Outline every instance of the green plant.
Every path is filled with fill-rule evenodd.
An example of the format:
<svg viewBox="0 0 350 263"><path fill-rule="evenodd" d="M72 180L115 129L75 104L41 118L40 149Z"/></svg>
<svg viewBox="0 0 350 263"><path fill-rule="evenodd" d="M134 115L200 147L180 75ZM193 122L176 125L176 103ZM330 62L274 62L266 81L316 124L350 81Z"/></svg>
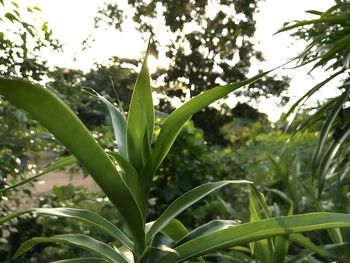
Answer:
<svg viewBox="0 0 350 263"><path fill-rule="evenodd" d="M286 117L298 108L302 107L306 101L326 85L335 80L341 80L337 87L340 92L329 99L321 102L318 106L313 107L314 113L306 117L298 127L297 131L313 130L318 132L318 140L315 146L310 164L309 173L312 180L306 191L312 201L312 205L320 211L326 211L349 212L348 196L349 180L349 138L350 133L349 110L348 104L350 96L349 78L350 38L349 34L350 22L349 16L350 12L350 5L349 1L335 0L335 4L325 11L311 10L307 12L317 17L315 19L300 21L284 26L279 32L294 30L292 36L308 41L306 48L296 57L299 62L298 67L308 65L312 67L310 72L323 68L329 76L306 92L290 109ZM333 242L338 244L350 240L349 231L328 230L329 235ZM344 261L349 261L350 257L349 247L345 247Z"/></svg>
<svg viewBox="0 0 350 263"><path fill-rule="evenodd" d="M60 262L182 262L192 259L203 261L200 257L217 250L227 249L239 245L275 237L281 235L287 235L307 231L339 227L350 227L350 215L330 213L313 213L291 216L261 219L256 217L253 222L240 224L230 221L212 221L190 232L176 218L181 212L213 191L231 184L249 184L256 202L266 211L266 206L262 196L250 182L242 180L231 181L208 182L193 189L178 198L153 222L146 222L147 218L148 199L152 181L157 169L167 154L182 128L192 115L215 101L245 85L252 83L268 73L262 73L250 79L237 83L216 87L195 97L173 112L165 119L157 138L153 138L154 120L154 112L149 74L146 62L144 62L136 82L130 105L127 120L122 110L100 97L110 112L119 153L106 153L78 118L60 99L47 89L22 80L0 79L0 94L14 105L27 111L53 134L75 157L67 157L47 169L50 170L78 160L90 173L99 186L119 212L128 230L125 234L109 221L88 210L68 208L40 208L17 212L0 218L0 224L17 217L32 212L42 215L73 218L90 224L112 238L113 242L106 244L84 234L65 234L48 237L36 237L22 244L14 257L21 255L39 243L58 242L82 248L94 254L97 258L85 259L71 259ZM270 248L276 250L278 246ZM145 60L147 61L148 51Z"/></svg>

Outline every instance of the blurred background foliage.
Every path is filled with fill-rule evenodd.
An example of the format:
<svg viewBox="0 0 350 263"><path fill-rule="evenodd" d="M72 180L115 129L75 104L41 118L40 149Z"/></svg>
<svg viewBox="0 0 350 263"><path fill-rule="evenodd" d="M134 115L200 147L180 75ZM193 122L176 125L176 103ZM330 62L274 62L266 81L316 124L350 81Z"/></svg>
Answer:
<svg viewBox="0 0 350 263"><path fill-rule="evenodd" d="M235 94L248 98L247 103L239 103L232 108L224 99L220 104L200 112L186 125L155 178L151 194L150 221L166 209L166 205L188 190L206 181L243 178L255 182L267 196L272 211L277 215L286 215L291 205L295 214L314 210L326 211L349 212L349 126L348 93L349 43L349 3L337 1L336 6L325 12L311 11L319 20L331 17L345 18L339 22L298 22L286 25L285 30L294 30L292 36L308 41L305 51L299 55L299 65L311 63L315 68L323 66L332 73L330 78L341 77L343 81L339 84L340 95L312 108L304 108L296 113L291 124L286 120L291 111L275 123L269 122L267 116L258 110L259 98L277 97L281 106L288 102L289 77L270 76L260 80ZM178 98L182 101L216 85L245 79L253 62L263 60L263 54L255 49L251 39L255 31L254 15L257 11L257 0L218 1L217 12L208 14L209 1L153 1L129 0L127 10L115 1L107 1L97 12L95 20L97 27L113 27L117 30L123 30L123 23L130 12L142 34L154 33L153 55L168 58L169 67L159 69L152 74L156 92L164 95L159 97L158 110L167 113L174 109L173 98ZM65 101L109 151L115 151L109 116L105 106L89 93L93 89L113 102L118 103L116 92L123 108L127 112L133 86L140 61L121 57L112 57L107 65L97 64L88 72L64 68L48 68L39 51L49 48L59 53L61 47L46 22L36 25L31 18L41 12L39 7L24 7L24 4L3 0L0 5L6 5L8 12L0 20L1 29L0 36L0 75L12 78L18 77L45 84ZM68 154L49 133L24 113L19 111L5 101L0 100L0 184L2 188L35 174L59 155ZM22 198L26 198L39 207L51 207L64 206L86 208L97 212L119 226L118 216L101 193L89 190L82 186L68 185L54 188L38 198L34 188L19 188L19 192L7 191L1 194L1 215L17 209L21 204ZM45 236L65 232L69 233L77 229L103 239L98 233L82 224L71 224L69 220L58 220L29 216L3 225L0 232L0 262L9 262L12 254L23 241L35 236ZM249 220L248 199L248 190L228 188L211 196L181 215L181 220L186 225L195 227L211 219L222 218ZM65 247L38 246L35 250L14 262L46 262L52 258L59 259L80 255L81 251ZM231 256L238 256L242 262L254 262L250 255L231 251L223 256L221 262L233 262ZM328 244L330 237L325 234L319 237L310 236L321 244ZM326 84L326 80L313 88L306 98ZM290 250L290 254L298 254L301 249L294 245ZM321 262L316 257L308 256L307 262ZM168 41L161 38L162 30L169 34ZM163 114L157 120L157 126L161 126ZM341 242L350 239L344 234ZM79 167L71 172L82 172ZM321 158L326 153L329 158Z"/></svg>

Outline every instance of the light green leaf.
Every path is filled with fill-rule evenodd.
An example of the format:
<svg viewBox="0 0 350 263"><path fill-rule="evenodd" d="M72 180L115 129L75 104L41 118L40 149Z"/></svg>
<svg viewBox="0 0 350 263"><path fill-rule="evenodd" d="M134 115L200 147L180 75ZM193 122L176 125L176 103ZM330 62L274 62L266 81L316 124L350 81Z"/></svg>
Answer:
<svg viewBox="0 0 350 263"><path fill-rule="evenodd" d="M227 228L192 240L174 248L180 255L179 257L173 254L168 254L161 259L159 263L183 262L188 259L197 257L211 252L229 248L234 246L243 244L280 235L287 235L309 231L333 228L350 227L350 214L324 213L309 213L307 214L290 216L266 219L255 222L247 223Z"/></svg>
<svg viewBox="0 0 350 263"><path fill-rule="evenodd" d="M152 89L150 83L150 78L147 63L149 51L148 47L142 66L141 71L138 76L136 82L130 104L127 122L127 143L128 159L139 172L150 156L150 152L149 152L152 139L154 123L154 112L152 94Z"/></svg>
<svg viewBox="0 0 350 263"><path fill-rule="evenodd" d="M17 251L14 256L15 259L29 250L38 244L45 243L62 243L70 245L75 246L88 251L104 259L108 262L119 263L129 263L125 259L109 246L97 240L85 235L79 234L65 234L63 235L57 235L50 237L36 237L29 240L22 244Z"/></svg>
<svg viewBox="0 0 350 263"><path fill-rule="evenodd" d="M87 210L72 208L38 208L34 210L40 215L45 215L61 217L72 218L77 219L84 222L92 225L98 228L98 229L119 241L124 245L130 250L134 249L133 248L133 244L127 236L122 232L117 227L107 220L95 213Z"/></svg>
<svg viewBox="0 0 350 263"><path fill-rule="evenodd" d="M212 192L224 186L231 184L251 184L251 182L243 180L228 180L226 181L222 181L204 184L197 187L184 194L178 198L171 204L168 207L163 213L152 225L149 230L146 234L146 243L148 243L154 236L156 234L164 228L173 219L183 211L189 207L193 204Z"/></svg>
<svg viewBox="0 0 350 263"><path fill-rule="evenodd" d="M336 77L340 74L344 72L344 70L342 69L337 72L333 74L329 77L323 81L319 83L312 88L307 92L292 105L282 120L286 120L289 115L296 109L296 107L301 106L316 92L322 87L330 81ZM302 100L304 102L301 104Z"/></svg>
<svg viewBox="0 0 350 263"><path fill-rule="evenodd" d="M0 193L4 192L4 191L13 189L33 181L34 180L46 174L55 170L60 169L72 164L76 163L77 161L75 157L71 155L71 156L66 157L62 158L56 162L45 169L44 170L44 171L36 175L19 182L15 184L2 189L0 189Z"/></svg>
<svg viewBox="0 0 350 263"><path fill-rule="evenodd" d="M144 220L136 202L123 179L115 167L113 162L74 113L55 95L50 91L38 85L32 84L26 81L16 80L0 79L0 95L18 107L27 111L56 137L64 146L68 148L77 159L83 164L100 187L112 203L116 206L127 225L134 238L135 248L140 250L144 245Z"/></svg>
<svg viewBox="0 0 350 263"><path fill-rule="evenodd" d="M164 227L161 231L161 233L169 237L175 242L179 241L181 239L189 233L185 226L178 220L176 219L172 219L168 225Z"/></svg>
<svg viewBox="0 0 350 263"><path fill-rule="evenodd" d="M99 99L106 105L109 111L111 117L113 128L115 139L117 143L118 149L118 153L123 157L126 159L128 158L127 154L126 139L126 121L125 114L122 112L104 97L98 94Z"/></svg>
<svg viewBox="0 0 350 263"><path fill-rule="evenodd" d="M209 222L201 226L200 226L189 233L176 243L175 246L178 246L188 241L208 234L216 231L224 229L233 226L240 224L236 221L232 220L213 220Z"/></svg>
<svg viewBox="0 0 350 263"><path fill-rule="evenodd" d="M109 153L109 154L118 164L122 170L123 170L124 174L123 176L125 181L129 187L130 190L134 196L135 198L136 194L135 192L137 189L137 184L139 176L138 172L137 171L132 164L128 161L122 156L116 153Z"/></svg>

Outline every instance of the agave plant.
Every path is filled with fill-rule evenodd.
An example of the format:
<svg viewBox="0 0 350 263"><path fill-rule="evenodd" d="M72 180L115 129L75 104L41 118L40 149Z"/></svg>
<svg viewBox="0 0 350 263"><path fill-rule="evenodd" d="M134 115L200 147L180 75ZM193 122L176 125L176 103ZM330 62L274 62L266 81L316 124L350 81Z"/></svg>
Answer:
<svg viewBox="0 0 350 263"><path fill-rule="evenodd" d="M180 131L193 114L233 91L257 80L269 72L262 73L242 82L215 87L195 97L174 111L164 121L157 139L152 138L154 126L154 111L152 99L152 91L147 63L148 50L140 72L136 81L127 118L122 111L104 98L99 98L106 104L111 116L118 153L112 154L106 153L74 113L55 95L47 89L23 80L0 79L0 94L7 100L29 113L44 126L71 152L72 156L62 159L37 176L78 161L86 168L120 214L129 232L124 233L110 222L96 214L87 210L68 208L41 208L22 211L0 218L0 224L29 212L34 212L40 215L75 218L91 225L112 238L113 242L107 244L83 234L65 234L48 237L34 237L21 245L14 257L21 255L37 244L50 242L67 244L87 250L96 256L95 258L66 259L60 263L104 262L150 262L168 263L173 262L198 261L205 262L203 257L213 252L234 247L252 242L251 251L258 251L261 262L279 262L279 253L286 253L285 245L281 245L290 235L306 231L338 227L350 227L350 214L314 213L273 218L269 216L268 209L263 196L252 183L244 180L232 180L204 183L181 196L168 206L161 216L152 222L146 222L148 201L152 179L161 163L166 156ZM225 220L214 220L191 231L175 218L185 209L212 192L230 184L240 184L251 189L251 222L239 224L235 221ZM31 179L14 186L15 187L25 183ZM265 216L260 216L260 208ZM281 234L284 239L277 239Z"/></svg>

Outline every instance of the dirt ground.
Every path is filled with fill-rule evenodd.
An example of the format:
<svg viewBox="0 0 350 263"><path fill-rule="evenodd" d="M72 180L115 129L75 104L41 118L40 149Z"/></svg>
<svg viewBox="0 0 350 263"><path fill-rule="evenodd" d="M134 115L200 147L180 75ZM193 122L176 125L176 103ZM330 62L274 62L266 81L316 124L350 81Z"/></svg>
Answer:
<svg viewBox="0 0 350 263"><path fill-rule="evenodd" d="M64 172L57 171L59 172L52 172L40 178L40 180L39 180L34 183L36 189L38 193L43 193L51 190L53 186L61 186L66 185L71 183L72 184L77 186L82 185L86 186L89 190L95 190L99 188L90 176L84 178L82 174L74 174L73 176Z"/></svg>
<svg viewBox="0 0 350 263"><path fill-rule="evenodd" d="M19 199L21 201L18 207L19 211L20 210L28 209L37 206L37 201L41 193L49 192L55 186L61 186L71 184L78 186L82 185L88 188L88 190L94 191L99 189L98 185L95 183L91 177L85 177L81 174L76 174L72 175L65 172L57 171L59 172L52 172L43 176L38 180L34 182L34 186L26 185L25 187L31 189L31 197L22 192L19 192Z"/></svg>

